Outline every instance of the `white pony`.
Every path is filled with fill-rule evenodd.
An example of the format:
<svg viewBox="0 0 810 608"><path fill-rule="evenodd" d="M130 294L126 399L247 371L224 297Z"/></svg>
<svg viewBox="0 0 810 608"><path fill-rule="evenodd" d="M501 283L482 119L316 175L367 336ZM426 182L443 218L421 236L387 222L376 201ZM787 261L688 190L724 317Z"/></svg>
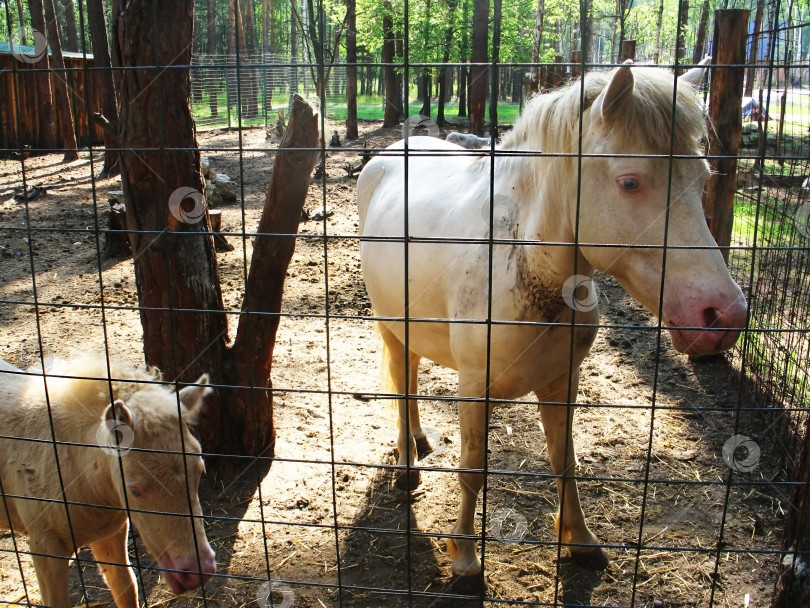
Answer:
<svg viewBox="0 0 810 608"><path fill-rule="evenodd" d="M591 280L595 269L613 275L633 297L661 318L676 350L693 355L718 353L731 347L746 324L747 308L743 295L730 276L705 222L700 195L710 172L699 146L706 135L704 113L694 88L704 70L699 66L677 80L669 71L626 64L609 73L592 73L563 91L534 97L493 155L458 154L462 148L434 138L414 137L396 144L369 162L357 185L363 273L384 342L393 392L399 395L399 486L412 488L419 483L417 452L428 449L415 397L417 393L417 367L422 356L458 371L461 438L461 505L449 544L459 588L479 592L483 578L473 522L477 497L484 480L485 435L493 400L514 399L533 391L538 399L561 504L556 523L559 540L581 561L599 569L607 565L607 556L586 524L575 481L575 460L571 429L580 365L594 339L599 318Z"/></svg>
<svg viewBox="0 0 810 608"><path fill-rule="evenodd" d="M203 399L210 391L207 374L175 394L159 383L159 376L120 362L108 363L101 357L84 357L69 362L57 360L45 374L24 372L0 361L0 418L3 432L0 441L0 527L27 534L43 604L57 608L71 608L68 583L68 559L78 547L89 545L104 574L118 608L138 608L137 582L129 565L127 542L130 518L137 528L147 550L154 556L165 580L176 594L198 587L216 570L215 555L206 538L197 491L203 467L200 444L188 431L201 409Z"/></svg>

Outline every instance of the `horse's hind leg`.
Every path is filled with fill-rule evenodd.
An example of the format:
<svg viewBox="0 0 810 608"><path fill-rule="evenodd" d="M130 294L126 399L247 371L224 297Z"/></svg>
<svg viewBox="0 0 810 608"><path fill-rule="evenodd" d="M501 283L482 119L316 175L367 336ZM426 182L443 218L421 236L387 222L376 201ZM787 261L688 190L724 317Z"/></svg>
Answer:
<svg viewBox="0 0 810 608"><path fill-rule="evenodd" d="M580 565L593 569L601 570L607 566L609 560L606 553L599 545L597 537L590 531L585 522L585 517L581 507L574 471L576 464L572 433L574 406L564 404L570 402L566 397L568 379L564 378L558 387L553 387L546 391L536 393L541 403L541 416L547 443L550 463L553 472L557 477L557 485L560 504L556 522L557 533L559 541L568 546L572 556ZM578 374L572 378L571 392L576 395L578 380Z"/></svg>
<svg viewBox="0 0 810 608"><path fill-rule="evenodd" d="M399 398L398 403L398 437L397 441L398 465L406 467L414 466L418 458L424 456L432 450L421 425L417 398ZM383 339L387 364L387 374L390 392L400 394L417 395L417 381L420 356L412 352L408 352L407 363L408 384L406 392L405 384L406 366L405 348L401 341L386 327L380 323L380 331ZM411 490L419 486L420 480L419 470L407 470L397 475L396 484L400 489Z"/></svg>
<svg viewBox="0 0 810 608"><path fill-rule="evenodd" d="M478 495L484 483L485 449L486 442L485 437L491 409L479 401L460 401L458 405L461 436L461 450L459 479L461 494L459 513L453 533L464 537L476 537L474 522ZM482 564L476 550L476 540L472 538L453 538L447 540L448 549L452 557L453 589L457 593L479 595L483 590ZM459 379L459 396L470 396L483 392L467 390L461 373Z"/></svg>
<svg viewBox="0 0 810 608"><path fill-rule="evenodd" d="M90 544L91 549L102 571L118 608L138 608L138 597L137 584L129 562L126 548L128 531L128 525L126 522L120 530L110 537Z"/></svg>

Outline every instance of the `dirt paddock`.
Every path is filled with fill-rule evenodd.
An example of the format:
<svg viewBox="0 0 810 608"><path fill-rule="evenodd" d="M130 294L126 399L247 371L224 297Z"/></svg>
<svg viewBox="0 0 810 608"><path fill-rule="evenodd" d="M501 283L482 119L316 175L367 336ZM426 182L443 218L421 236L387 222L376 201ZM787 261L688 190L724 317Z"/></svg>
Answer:
<svg viewBox="0 0 810 608"><path fill-rule="evenodd" d="M771 482L781 474L762 419L739 410L738 362L733 355L695 362L675 352L650 315L628 297L611 277L599 277L603 329L583 367L575 427L581 495L589 526L608 547L612 563L603 573L579 568L554 543L552 518L557 501L537 406L529 401L499 408L493 418L486 500L480 504L478 523L486 509L485 578L489 605L566 605L699 607L766 607L769 602L781 536L783 494ZM174 599L134 534L130 550L139 567L143 603L150 607L267 606L268 578L276 580L271 596L276 607L454 605L441 595L450 581L450 560L442 535L451 529L459 500L454 469L459 457L454 373L426 362L420 369L420 392L426 395L422 416L436 449L422 464L434 469L423 473L421 490L409 500L393 484L394 447L395 419L389 403L372 397L377 389L379 348L360 271L353 179L346 177L345 165L358 164L363 140L377 147L397 139L399 132L365 124L361 141L329 152L324 194L320 182L313 182L306 207L312 213L325 201L334 212L325 222L305 221L289 273L273 366L277 458L268 469L215 485L204 479L201 495L209 539L217 553L218 573L202 590ZM99 267L97 228L107 227L107 191L121 189L119 180L95 180L102 156L84 151L78 161L62 165L60 154L0 163L0 358L24 368L38 361L40 342L47 356L108 347L113 356L142 361L141 332L131 260L110 260ZM198 142L214 168L240 183L245 204L222 205L223 229L235 250L218 254L226 308L239 312L251 242L237 234L256 230L272 163L262 130L199 133ZM0 607L34 604L40 597L25 540L0 533ZM74 605L114 606L89 552L85 549L70 567ZM736 434L754 438L762 452L752 472L730 475L721 450ZM22 184L23 165L27 183L46 186L46 194L26 204L14 199L14 187Z"/></svg>

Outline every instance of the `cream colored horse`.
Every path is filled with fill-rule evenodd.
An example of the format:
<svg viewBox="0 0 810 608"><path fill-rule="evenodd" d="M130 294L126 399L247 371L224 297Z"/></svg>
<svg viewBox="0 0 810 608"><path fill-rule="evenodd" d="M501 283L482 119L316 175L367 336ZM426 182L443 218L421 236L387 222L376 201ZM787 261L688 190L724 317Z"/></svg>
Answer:
<svg viewBox="0 0 810 608"><path fill-rule="evenodd" d="M599 318L591 278L595 269L613 275L634 298L660 317L677 350L690 354L718 353L731 347L746 324L747 308L742 293L729 274L704 219L700 196L710 171L699 146L706 134L703 110L694 88L704 70L698 67L678 79L664 69L623 65L611 73L592 73L563 91L534 97L494 155L477 155L435 138L415 137L394 145L369 163L358 180L357 195L361 226L361 258L366 285L384 339L394 394L417 395L417 366L422 356L458 371L461 438L461 504L450 545L453 574L480 589L482 564L475 548L474 512L483 477L489 399L516 399L532 391L537 396L561 503L556 522L559 538L577 559L601 569L608 558L585 522L575 481L575 460L571 429L580 365L594 339ZM418 485L417 453L426 446L416 399L400 399L398 449L402 488Z"/></svg>
<svg viewBox="0 0 810 608"><path fill-rule="evenodd" d="M157 383L159 377L123 363L111 363L110 371L102 358L87 358L69 362L57 361L45 374L20 372L7 364L0 365L0 481L0 527L27 534L43 604L58 608L72 607L68 593L68 559L80 547L89 545L104 574L118 608L138 608L137 584L127 554L129 520L136 526L147 550L154 556L165 580L176 594L199 586L216 571L215 556L205 536L197 490L203 467L200 444L187 429L201 411L203 397L209 393L207 374L176 394Z"/></svg>

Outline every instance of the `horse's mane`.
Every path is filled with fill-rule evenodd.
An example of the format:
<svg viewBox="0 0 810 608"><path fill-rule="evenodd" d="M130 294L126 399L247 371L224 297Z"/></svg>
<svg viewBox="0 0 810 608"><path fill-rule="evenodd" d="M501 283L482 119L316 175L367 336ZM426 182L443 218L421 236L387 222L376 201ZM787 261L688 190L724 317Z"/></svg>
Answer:
<svg viewBox="0 0 810 608"><path fill-rule="evenodd" d="M613 124L613 131L621 133L628 148L627 153L661 153L691 154L695 152L697 142L706 135L703 107L697 98L695 89L683 80L677 83L676 108L673 116L673 92L675 77L672 72L659 68L634 66L632 70L635 84L631 103L622 120ZM528 148L545 152L575 153L579 148L580 120L609 82L613 72L590 72L585 77L556 92L536 96L527 103L513 130L504 136L502 149Z"/></svg>

